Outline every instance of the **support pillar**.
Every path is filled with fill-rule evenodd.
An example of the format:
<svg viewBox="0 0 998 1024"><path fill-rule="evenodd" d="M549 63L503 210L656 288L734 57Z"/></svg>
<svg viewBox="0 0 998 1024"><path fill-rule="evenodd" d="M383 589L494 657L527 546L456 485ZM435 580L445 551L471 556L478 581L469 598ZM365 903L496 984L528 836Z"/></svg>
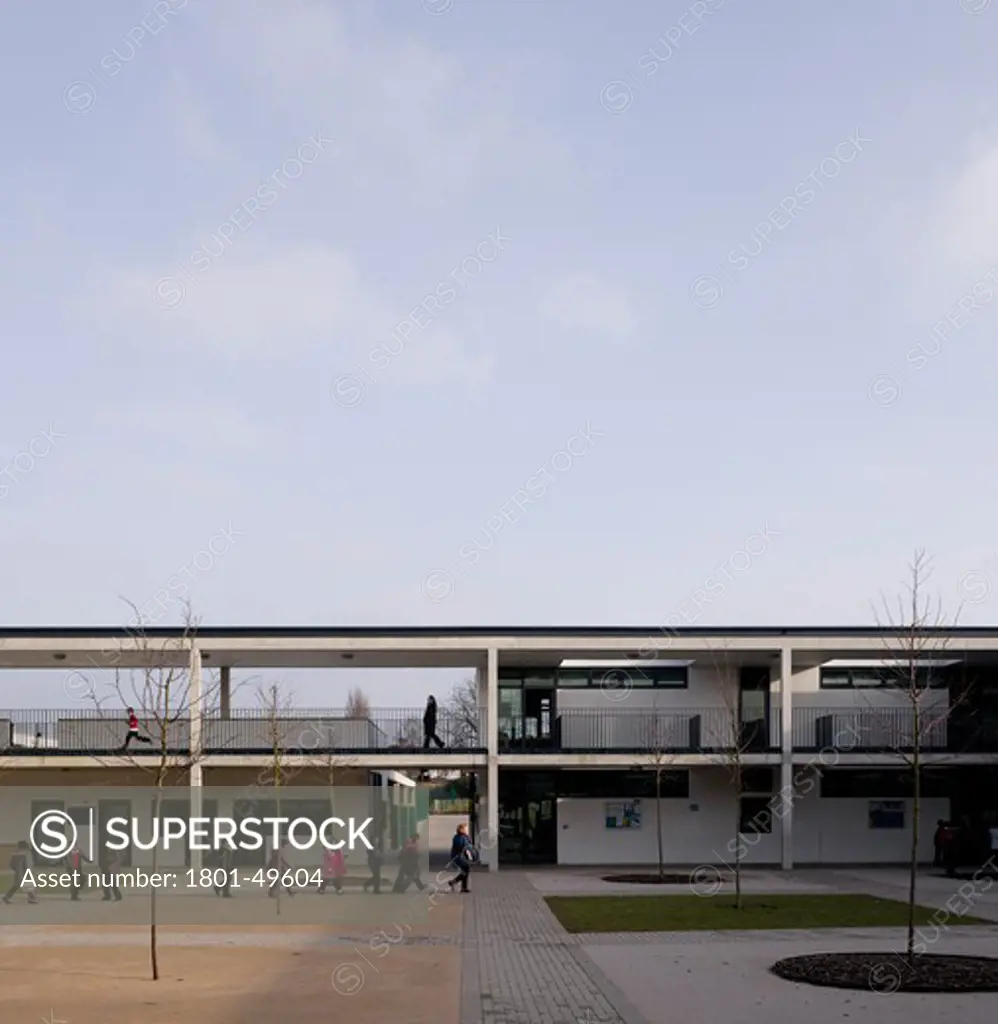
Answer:
<svg viewBox="0 0 998 1024"><path fill-rule="evenodd" d="M202 663L200 650L196 646L191 649L188 696L189 701L190 759L189 775L191 818L198 818L202 816L203 777L201 761L202 755ZM202 864L202 850L192 849L190 866L196 873L200 871Z"/></svg>
<svg viewBox="0 0 998 1024"><path fill-rule="evenodd" d="M788 646L781 648L780 659L781 737L781 770L780 775L781 811L781 865L783 870L791 870L793 866L793 820L795 795L793 765L792 719L792 649Z"/></svg>
<svg viewBox="0 0 998 1024"><path fill-rule="evenodd" d="M231 670L229 666L221 666L220 671L220 692L219 696L220 706L220 717L228 720L231 716Z"/></svg>
<svg viewBox="0 0 998 1024"><path fill-rule="evenodd" d="M499 785L498 746L499 739L498 722L498 649L490 648L487 653L486 676L486 710L485 721L487 740L487 774L485 798L487 817L487 832L489 841L488 860L488 869L493 872L498 870L499 848Z"/></svg>

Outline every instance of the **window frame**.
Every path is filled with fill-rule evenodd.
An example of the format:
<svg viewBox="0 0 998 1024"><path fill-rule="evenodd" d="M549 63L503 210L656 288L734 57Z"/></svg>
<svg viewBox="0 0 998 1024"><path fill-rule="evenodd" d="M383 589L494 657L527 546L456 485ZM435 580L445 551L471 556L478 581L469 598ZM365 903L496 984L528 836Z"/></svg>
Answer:
<svg viewBox="0 0 998 1024"><path fill-rule="evenodd" d="M772 805L773 801L772 796L751 795L739 797L739 835L772 835L774 814ZM749 817L747 813L754 805L757 809Z"/></svg>
<svg viewBox="0 0 998 1024"><path fill-rule="evenodd" d="M851 690L880 689L907 689L907 684L901 675L902 668L869 667L845 668L820 666L819 689ZM943 669L929 667L917 669L917 683L919 689L948 689L950 681ZM876 682L859 682L860 679L876 679Z"/></svg>

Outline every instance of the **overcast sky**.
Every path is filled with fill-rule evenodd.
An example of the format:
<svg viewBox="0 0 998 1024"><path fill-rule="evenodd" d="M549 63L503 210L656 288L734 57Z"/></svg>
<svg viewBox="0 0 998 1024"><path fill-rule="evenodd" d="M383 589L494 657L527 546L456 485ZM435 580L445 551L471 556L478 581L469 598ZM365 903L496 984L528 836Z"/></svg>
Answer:
<svg viewBox="0 0 998 1024"><path fill-rule="evenodd" d="M81 5L5 4L0 19L3 113L0 225L5 371L0 417L1 620L11 625L124 624L128 597L160 624L176 622L184 594L208 624L659 624L678 614L697 624L868 623L879 591L897 592L915 546L931 553L939 596L967 624L995 622L997 557L994 456L998 250L998 5L986 0L840 0L833 4L450 0L108 1Z"/></svg>

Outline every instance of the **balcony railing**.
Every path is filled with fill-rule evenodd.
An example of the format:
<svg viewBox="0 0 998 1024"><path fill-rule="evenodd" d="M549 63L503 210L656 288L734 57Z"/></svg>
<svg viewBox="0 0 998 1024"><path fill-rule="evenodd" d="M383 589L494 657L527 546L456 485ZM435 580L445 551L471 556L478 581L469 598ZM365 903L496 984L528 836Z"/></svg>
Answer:
<svg viewBox="0 0 998 1024"><path fill-rule="evenodd" d="M727 708L560 709L552 716L501 716L498 723L501 753L639 753L702 754L776 752L781 746L780 708L772 708L767 718L742 722L736 732ZM276 747L287 754L411 753L414 758L424 750L422 708L373 709L365 716L348 716L345 711L329 709L292 709L275 717L258 709L233 709L226 716L216 709L202 715L202 744L205 754L264 755ZM0 757L58 754L111 755L121 750L127 733L127 720L120 710L72 709L0 711ZM793 708L791 742L796 752L888 753L912 751L915 739L914 716L911 707L879 708ZM919 746L925 753L998 753L998 720L972 715L958 708L947 718L944 709L926 708L921 716ZM448 751L482 753L487 749L486 713L456 714L441 709L435 731ZM190 727L186 716L166 724L166 749L175 756L190 753ZM157 754L162 747L161 730L152 716L140 714L140 734L152 738L152 744L131 743L129 753Z"/></svg>
<svg viewBox="0 0 998 1024"><path fill-rule="evenodd" d="M346 712L329 709L292 709L275 716L257 709L233 709L226 716L215 710L202 715L202 747L206 754L264 754L277 748L286 754L370 753L375 751L420 753L424 748L422 708L372 709L366 716L348 716ZM121 751L127 734L127 719L123 712L90 708L0 711L0 754L7 756L40 756L60 754L113 754ZM435 731L447 750L478 753L485 750L484 711L477 715L459 715L439 711ZM165 748L170 754L182 755L190 752L190 724L185 714L171 714L165 729ZM131 742L129 753L145 754L158 753L164 748L162 721L153 716L139 714L140 735L151 738L152 743Z"/></svg>
<svg viewBox="0 0 998 1024"><path fill-rule="evenodd" d="M795 751L814 752L824 751L886 753L912 751L916 745L916 733L919 748L927 753L950 751L948 724L944 709L927 707L920 713L917 731L914 711L911 707L889 708L818 708L794 708L793 713L792 744Z"/></svg>
<svg viewBox="0 0 998 1024"><path fill-rule="evenodd" d="M768 720L763 718L743 722L736 731L734 715L724 708L602 709L562 709L548 722L541 716L503 716L499 722L499 748L505 752L533 752L556 751L572 753L610 752L656 753L718 753L734 751L762 753L780 749L779 709L771 711Z"/></svg>

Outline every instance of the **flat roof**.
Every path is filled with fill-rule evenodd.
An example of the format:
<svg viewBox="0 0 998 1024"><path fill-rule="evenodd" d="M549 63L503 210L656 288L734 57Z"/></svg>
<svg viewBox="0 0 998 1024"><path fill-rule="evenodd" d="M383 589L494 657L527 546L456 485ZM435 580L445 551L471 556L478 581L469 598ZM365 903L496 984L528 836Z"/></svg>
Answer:
<svg viewBox="0 0 998 1024"><path fill-rule="evenodd" d="M532 637L577 637L638 638L668 635L679 637L838 637L901 636L911 632L911 627L870 625L836 626L756 626L676 627L657 625L645 626L551 626L374 626L352 627L326 626L201 626L191 632L202 638L362 638ZM187 631L181 626L100 626L10 627L0 626L0 638L72 639L79 638L111 639L132 637L138 634L157 639L181 639ZM957 626L932 628L919 631L927 635L998 638L997 626Z"/></svg>
<svg viewBox="0 0 998 1024"><path fill-rule="evenodd" d="M222 666L245 668L484 668L489 649L497 649L502 666L557 664L566 659L632 659L640 657L698 659L721 648L737 656L741 664L765 664L780 656L781 648L792 647L795 667L819 664L832 658L870 658L903 655L912 631L904 626L688 626L674 629L664 626L506 626L202 626L189 632L182 626L98 626L0 627L0 668L122 668L185 663L191 640L195 640L207 669ZM917 646L920 657L943 652L998 660L998 625L925 629Z"/></svg>

